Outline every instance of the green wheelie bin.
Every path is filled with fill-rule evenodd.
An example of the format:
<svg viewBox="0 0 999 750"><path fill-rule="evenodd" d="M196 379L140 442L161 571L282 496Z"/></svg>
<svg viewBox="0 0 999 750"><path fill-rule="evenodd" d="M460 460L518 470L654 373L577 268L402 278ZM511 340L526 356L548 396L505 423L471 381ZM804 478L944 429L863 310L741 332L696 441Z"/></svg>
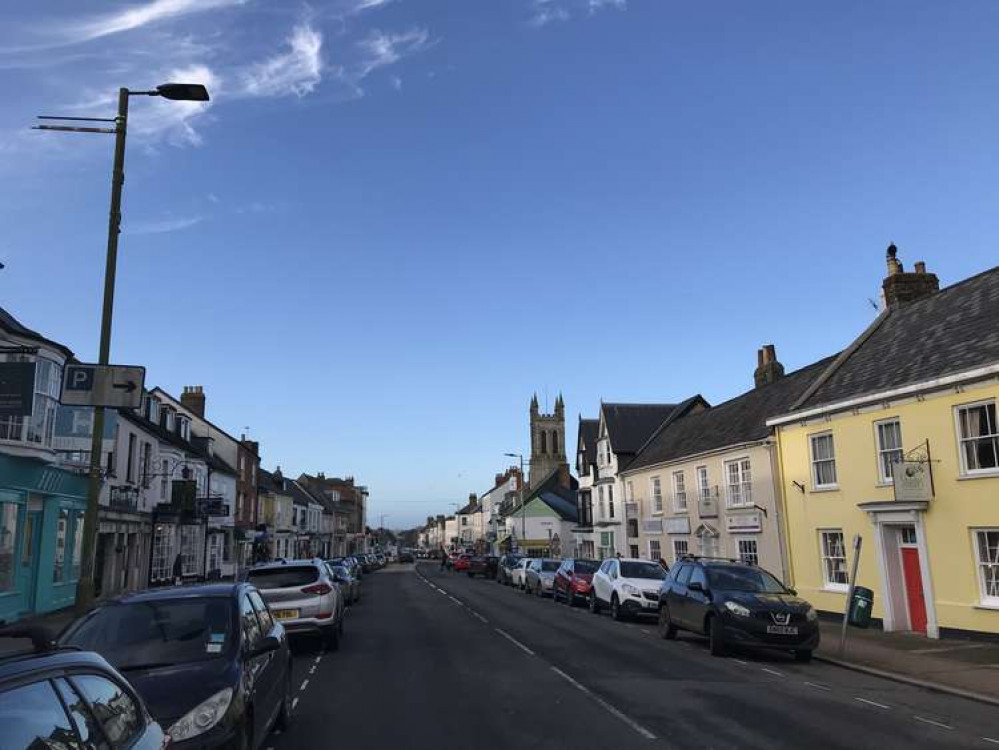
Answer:
<svg viewBox="0 0 999 750"><path fill-rule="evenodd" d="M870 624L874 598L874 594L872 590L868 588L856 585L850 605L848 619L849 624L861 628L868 628Z"/></svg>

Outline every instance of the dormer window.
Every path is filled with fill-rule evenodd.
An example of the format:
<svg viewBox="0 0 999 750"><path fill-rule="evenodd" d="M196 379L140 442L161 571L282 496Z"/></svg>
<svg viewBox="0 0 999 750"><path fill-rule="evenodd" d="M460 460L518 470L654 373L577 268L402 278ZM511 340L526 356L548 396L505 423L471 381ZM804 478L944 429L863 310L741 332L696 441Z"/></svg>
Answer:
<svg viewBox="0 0 999 750"><path fill-rule="evenodd" d="M173 410L169 409L164 409L165 415L163 425L168 432L174 432L175 428L175 414Z"/></svg>
<svg viewBox="0 0 999 750"><path fill-rule="evenodd" d="M155 424L159 422L159 403L157 399L149 397L148 408L148 419Z"/></svg>
<svg viewBox="0 0 999 750"><path fill-rule="evenodd" d="M184 417L178 416L178 433L183 440L190 441L190 420Z"/></svg>

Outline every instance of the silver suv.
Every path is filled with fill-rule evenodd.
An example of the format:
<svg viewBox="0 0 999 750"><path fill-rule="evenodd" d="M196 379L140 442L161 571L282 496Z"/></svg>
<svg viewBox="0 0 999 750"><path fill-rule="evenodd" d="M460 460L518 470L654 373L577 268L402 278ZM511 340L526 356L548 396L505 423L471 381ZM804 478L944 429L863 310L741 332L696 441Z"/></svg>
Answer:
<svg viewBox="0 0 999 750"><path fill-rule="evenodd" d="M305 634L320 635L331 650L337 649L343 633L344 621L344 598L328 567L323 560L283 561L256 566L246 571L245 578L255 585L270 608L275 619L279 620L290 635Z"/></svg>

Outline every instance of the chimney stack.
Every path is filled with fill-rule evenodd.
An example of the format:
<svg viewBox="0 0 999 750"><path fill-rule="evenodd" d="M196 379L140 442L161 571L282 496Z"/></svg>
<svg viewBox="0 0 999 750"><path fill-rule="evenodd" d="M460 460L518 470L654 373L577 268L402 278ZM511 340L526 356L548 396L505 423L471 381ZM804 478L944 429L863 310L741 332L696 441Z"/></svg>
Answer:
<svg viewBox="0 0 999 750"><path fill-rule="evenodd" d="M754 374L754 383L756 388L773 383L784 376L785 371L783 365L778 361L776 356L775 345L771 344L767 344L758 350L758 364Z"/></svg>
<svg viewBox="0 0 999 750"><path fill-rule="evenodd" d="M181 403L183 407L194 414L204 420L205 414L206 397L202 386L197 386L184 386L181 398Z"/></svg>
<svg viewBox="0 0 999 750"><path fill-rule="evenodd" d="M935 274L926 272L926 262L920 261L914 263L914 272L905 272L901 262L897 258L897 247L892 243L887 250L887 257L888 275L883 281L882 287L885 304L889 309L896 306L928 297L939 291L939 280Z"/></svg>
<svg viewBox="0 0 999 750"><path fill-rule="evenodd" d="M469 494L469 503L470 508L474 510L478 506L478 501L477 494L473 492Z"/></svg>

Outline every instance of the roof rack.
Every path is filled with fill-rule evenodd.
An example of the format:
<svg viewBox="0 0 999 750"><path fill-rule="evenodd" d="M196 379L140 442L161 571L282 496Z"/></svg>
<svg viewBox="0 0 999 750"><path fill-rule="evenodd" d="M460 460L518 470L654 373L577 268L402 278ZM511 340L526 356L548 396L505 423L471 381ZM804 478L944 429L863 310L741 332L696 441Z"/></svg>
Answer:
<svg viewBox="0 0 999 750"><path fill-rule="evenodd" d="M57 643L48 629L38 625L14 625L0 627L0 638L30 639L34 653L49 653L58 650Z"/></svg>

